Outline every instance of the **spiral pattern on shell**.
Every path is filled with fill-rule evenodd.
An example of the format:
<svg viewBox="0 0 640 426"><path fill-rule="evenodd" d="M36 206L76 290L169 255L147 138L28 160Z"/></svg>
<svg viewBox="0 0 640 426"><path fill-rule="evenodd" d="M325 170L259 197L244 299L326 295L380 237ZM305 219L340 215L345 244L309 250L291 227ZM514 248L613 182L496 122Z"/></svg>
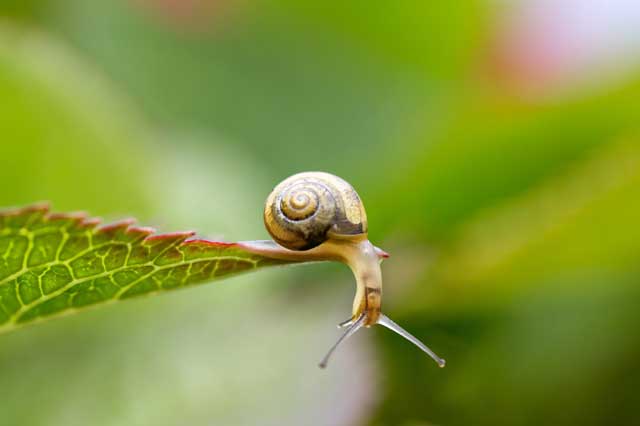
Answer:
<svg viewBox="0 0 640 426"><path fill-rule="evenodd" d="M315 214L316 214L320 200L316 188L311 188L308 186L297 184L290 187L279 197L280 201L280 208L284 216L293 221L303 220Z"/></svg>
<svg viewBox="0 0 640 426"><path fill-rule="evenodd" d="M294 175L286 179L275 188L269 196L265 206L264 219L267 230L277 243L292 250L306 250L317 246L327 240L329 231L334 235L347 237L366 233L367 229L366 215L360 199L355 191L347 182L331 174L320 172L308 172Z"/></svg>

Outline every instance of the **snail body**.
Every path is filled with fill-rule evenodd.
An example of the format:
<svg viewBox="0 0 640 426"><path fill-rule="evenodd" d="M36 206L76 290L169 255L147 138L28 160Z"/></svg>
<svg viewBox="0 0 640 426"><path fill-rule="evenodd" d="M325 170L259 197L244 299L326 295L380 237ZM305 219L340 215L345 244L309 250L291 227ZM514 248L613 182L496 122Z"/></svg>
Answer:
<svg viewBox="0 0 640 426"><path fill-rule="evenodd" d="M362 201L353 187L341 178L325 172L305 172L293 175L276 186L266 200L264 211L264 225L274 241L255 241L243 243L245 247L265 256L290 261L339 261L349 265L356 278L356 291L351 318L339 326L347 328L345 332L327 354L320 364L324 369L330 356L340 343L361 328L379 324L392 330L409 340L429 355L442 367L446 363L421 342L386 316L381 312L382 288L381 261L389 256L384 251L374 246L368 239L367 217Z"/></svg>

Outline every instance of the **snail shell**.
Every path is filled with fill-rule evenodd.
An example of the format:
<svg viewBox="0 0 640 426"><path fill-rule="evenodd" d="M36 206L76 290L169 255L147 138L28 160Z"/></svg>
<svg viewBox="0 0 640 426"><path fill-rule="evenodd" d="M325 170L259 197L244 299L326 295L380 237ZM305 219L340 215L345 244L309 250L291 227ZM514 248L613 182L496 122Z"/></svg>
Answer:
<svg viewBox="0 0 640 426"><path fill-rule="evenodd" d="M264 220L266 228L274 240L282 246L292 250L308 250L321 244L329 238L350 238L367 233L367 222L365 210L360 198L352 186L342 179L329 173L319 172L306 172L293 175L276 186L267 199L264 212Z"/></svg>

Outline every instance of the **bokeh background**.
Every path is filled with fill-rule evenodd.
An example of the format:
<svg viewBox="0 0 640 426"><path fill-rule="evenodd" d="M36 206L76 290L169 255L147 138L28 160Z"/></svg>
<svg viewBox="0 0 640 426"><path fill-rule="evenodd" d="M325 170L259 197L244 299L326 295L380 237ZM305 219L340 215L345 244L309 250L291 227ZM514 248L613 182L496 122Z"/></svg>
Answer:
<svg viewBox="0 0 640 426"><path fill-rule="evenodd" d="M385 312L428 344L449 362L443 371L409 343L378 326L357 335L337 353L329 369L321 372L315 364L339 334L333 325L349 316L354 284L349 270L339 265L314 265L265 271L170 294L106 306L0 336L0 423L4 425L494 425L637 424L640 420L640 310L640 3L632 0L582 0L301 2L290 0L3 0L0 5L0 206L16 206L49 199L57 211L85 210L111 221L132 215L162 231L195 229L204 237L240 240L267 238L261 219L262 202L273 186L290 173L322 169L342 176L356 187L367 207L371 241L393 254L384 264Z"/></svg>

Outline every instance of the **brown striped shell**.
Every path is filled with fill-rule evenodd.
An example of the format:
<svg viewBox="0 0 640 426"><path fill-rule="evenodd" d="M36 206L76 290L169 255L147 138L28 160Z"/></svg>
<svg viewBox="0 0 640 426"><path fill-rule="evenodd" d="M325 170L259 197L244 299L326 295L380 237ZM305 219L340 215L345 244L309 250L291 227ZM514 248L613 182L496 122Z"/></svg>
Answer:
<svg viewBox="0 0 640 426"><path fill-rule="evenodd" d="M264 220L266 228L275 241L282 246L294 250L307 250L319 245L331 237L346 238L367 233L367 222L365 210L360 198L352 186L342 179L329 173L319 172L305 172L291 176L276 186L267 199L264 212Z"/></svg>

